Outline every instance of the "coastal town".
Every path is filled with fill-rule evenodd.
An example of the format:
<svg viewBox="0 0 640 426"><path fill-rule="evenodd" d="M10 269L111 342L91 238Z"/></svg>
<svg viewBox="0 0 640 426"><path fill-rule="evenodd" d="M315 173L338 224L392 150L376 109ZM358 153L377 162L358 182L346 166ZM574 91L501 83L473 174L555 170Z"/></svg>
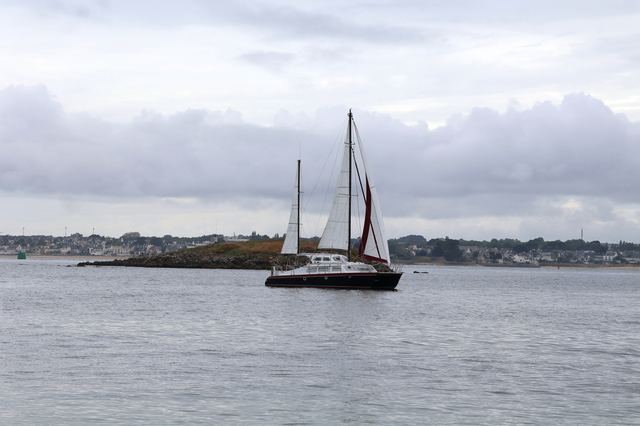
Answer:
<svg viewBox="0 0 640 426"><path fill-rule="evenodd" d="M601 253L590 250L558 250L546 251L535 249L521 253L516 253L511 249L503 248L499 249L474 246L459 246L462 253L462 261L488 265L538 265L546 263L595 264L636 264L640 265L640 251L626 250L618 250L616 246L607 244L607 252ZM413 246L411 250L416 253L421 253ZM426 255L429 256L429 248Z"/></svg>
<svg viewBox="0 0 640 426"><path fill-rule="evenodd" d="M591 265L640 264L640 245L622 241L616 244L602 243L598 241L586 242L582 240L554 241L546 241L542 238L538 238L524 242L512 239L481 241L452 240L447 237L426 241L422 236L414 235L388 241L393 256L408 263L419 262L423 259L432 259L442 257L445 261L471 263L490 266L497 265L506 265L537 266L543 264L580 264Z"/></svg>
<svg viewBox="0 0 640 426"><path fill-rule="evenodd" d="M169 234L162 237L143 237L137 232L128 232L117 238L106 237L95 234L86 237L79 233L75 233L69 236L57 237L40 235L24 236L0 235L0 255L11 255L22 253L29 255L49 255L127 257L145 254L158 254L166 252L174 252L190 248L226 241L245 241L249 238L227 237L215 234L192 238L173 237Z"/></svg>
<svg viewBox="0 0 640 426"><path fill-rule="evenodd" d="M470 241L438 238L427 240L419 235L411 235L400 238L388 240L392 259L401 263L423 263L436 260L458 264L503 265L537 266L542 264L631 265L640 264L640 245L622 241L615 243L586 242L581 240L559 241L549 241L539 238L525 242L513 239L506 239L486 241ZM283 238L277 234L271 237L253 232L249 235L239 235L225 236L221 234L204 235L199 237L176 237L169 235L161 237L142 237L139 232L128 232L117 238L107 237L94 234L87 236L77 233L67 236L52 236L36 235L30 236L0 235L0 255L15 255L22 253L33 256L76 256L127 257L175 252L190 248L226 242L243 242L261 240L275 240ZM353 239L352 243L356 248L360 242ZM309 239L313 242L318 237Z"/></svg>

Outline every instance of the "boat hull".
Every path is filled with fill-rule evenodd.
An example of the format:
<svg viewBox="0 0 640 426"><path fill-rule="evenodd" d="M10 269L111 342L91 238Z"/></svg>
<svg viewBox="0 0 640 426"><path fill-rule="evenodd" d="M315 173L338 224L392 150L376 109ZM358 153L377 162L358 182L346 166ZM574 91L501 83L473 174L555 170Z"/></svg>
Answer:
<svg viewBox="0 0 640 426"><path fill-rule="evenodd" d="M271 276L266 279L265 285L272 287L302 287L321 288L346 289L395 290L402 274L401 272L389 272L387 273L353 273L298 275L277 275Z"/></svg>

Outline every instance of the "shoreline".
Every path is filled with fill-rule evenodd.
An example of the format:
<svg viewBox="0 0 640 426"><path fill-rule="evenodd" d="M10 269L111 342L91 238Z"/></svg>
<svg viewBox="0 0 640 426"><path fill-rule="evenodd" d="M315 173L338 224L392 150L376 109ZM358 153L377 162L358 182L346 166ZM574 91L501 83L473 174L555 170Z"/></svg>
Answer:
<svg viewBox="0 0 640 426"><path fill-rule="evenodd" d="M90 259L105 260L126 259L131 256L106 256L84 255L45 255L31 254L27 253L27 259L19 259L22 260L27 260L31 258L44 259L78 259L85 260ZM0 254L0 258L10 258L17 259L17 254Z"/></svg>
<svg viewBox="0 0 640 426"><path fill-rule="evenodd" d="M635 270L640 271L640 264L635 265L623 264L608 265L598 264L566 264L562 263L558 264L540 264L536 265L520 264L479 264L471 262L455 262L420 260L422 261L411 263L397 262L404 266L453 266L476 267L510 268L535 269L539 268L544 269L604 269L627 270Z"/></svg>
<svg viewBox="0 0 640 426"><path fill-rule="evenodd" d="M640 271L640 264L636 265L621 264L617 265L581 264L540 264L535 266L522 264L480 264L468 262L448 262L440 260L419 260L421 261L411 263L399 262L397 264L407 267L414 266L451 266L474 267L482 267L530 269L600 269L623 270L629 270ZM0 254L0 259L4 258L20 260L39 259L56 259L77 260L81 262L121 260L132 258L132 256L107 256L85 255L45 255L31 254L27 253L27 259L17 259L17 254Z"/></svg>

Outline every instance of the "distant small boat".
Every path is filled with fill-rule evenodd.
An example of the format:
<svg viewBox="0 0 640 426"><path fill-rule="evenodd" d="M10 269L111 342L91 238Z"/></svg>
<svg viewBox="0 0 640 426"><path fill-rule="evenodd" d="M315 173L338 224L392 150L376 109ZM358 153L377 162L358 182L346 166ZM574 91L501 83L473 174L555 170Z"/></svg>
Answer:
<svg viewBox="0 0 640 426"><path fill-rule="evenodd" d="M338 188L325 230L317 249L332 250L345 250L345 255L330 252L318 253L300 253L300 160L298 160L298 169L289 224L281 253L308 257L309 263L305 266L286 271L273 267L271 275L266 280L265 285L276 287L301 287L389 290L395 289L402 275L399 269L391 267L389 251L375 186L369 173L361 143L358 136L359 148L362 159L362 177L356 163L356 173L361 187L365 205L364 227L358 255L362 258L378 262L388 271L380 272L371 265L351 260L351 239L352 159L355 163L353 132L358 133L349 110L347 131Z"/></svg>
<svg viewBox="0 0 640 426"><path fill-rule="evenodd" d="M22 252L19 252L17 258L18 259L26 259L26 253Z"/></svg>

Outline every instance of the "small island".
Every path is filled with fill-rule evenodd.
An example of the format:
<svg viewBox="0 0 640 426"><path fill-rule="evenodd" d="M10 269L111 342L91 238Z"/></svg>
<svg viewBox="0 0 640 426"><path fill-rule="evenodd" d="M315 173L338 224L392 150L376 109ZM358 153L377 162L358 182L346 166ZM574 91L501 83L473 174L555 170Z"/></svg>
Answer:
<svg viewBox="0 0 640 426"><path fill-rule="evenodd" d="M170 252L159 254L144 254L128 258L108 261L82 262L76 266L115 266L165 268L233 269L270 270L272 266L286 267L294 263L294 257L290 255L280 255L283 239L274 239L242 242L226 242L206 245L175 252ZM301 252L316 252L317 241L302 241L301 246Z"/></svg>

